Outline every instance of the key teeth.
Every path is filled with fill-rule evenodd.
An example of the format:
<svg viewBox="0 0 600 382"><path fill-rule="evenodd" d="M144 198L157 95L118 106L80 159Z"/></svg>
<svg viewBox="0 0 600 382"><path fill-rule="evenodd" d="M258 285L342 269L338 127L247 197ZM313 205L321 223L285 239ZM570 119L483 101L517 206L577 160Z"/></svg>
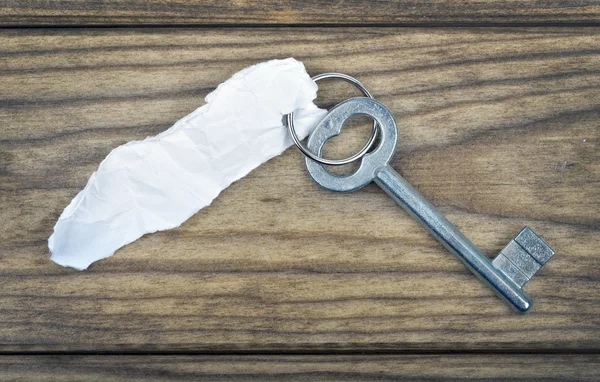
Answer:
<svg viewBox="0 0 600 382"><path fill-rule="evenodd" d="M499 270L521 288L528 282L530 278L526 275L512 262L501 252L492 262L493 266Z"/></svg>
<svg viewBox="0 0 600 382"><path fill-rule="evenodd" d="M537 235L529 227L525 226L521 231L514 239L520 246L524 249L542 266L550 260L550 259L555 253L549 245Z"/></svg>
<svg viewBox="0 0 600 382"><path fill-rule="evenodd" d="M519 233L498 255L493 261L493 265L519 286L523 287L555 253L540 237L535 234L533 230L526 226Z"/></svg>

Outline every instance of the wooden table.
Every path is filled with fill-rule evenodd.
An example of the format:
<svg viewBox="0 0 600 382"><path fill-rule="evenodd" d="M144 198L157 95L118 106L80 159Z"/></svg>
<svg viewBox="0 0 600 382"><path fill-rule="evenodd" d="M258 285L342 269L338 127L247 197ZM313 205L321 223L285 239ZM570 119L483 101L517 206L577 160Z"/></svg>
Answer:
<svg viewBox="0 0 600 382"><path fill-rule="evenodd" d="M539 2L454 0L369 2L263 1L32 1L0 1L0 210L0 379L51 380L218 380L241 379L360 380L493 378L598 380L600 374L600 4L596 1ZM375 186L343 196L320 189L306 174L300 152L290 149L225 190L214 203L177 229L146 236L83 272L62 268L48 260L47 240L59 215L111 149L126 142L159 133L203 103L203 96L239 69L264 60L292 56L304 62L311 75L335 70L358 77L398 118L400 139L393 165L491 258L526 224L540 234L558 253L525 288L537 303L530 315L516 315ZM355 120L328 148L327 155L342 156L360 148L371 129L367 121ZM347 85L325 82L319 91L319 103L327 107L356 93Z"/></svg>

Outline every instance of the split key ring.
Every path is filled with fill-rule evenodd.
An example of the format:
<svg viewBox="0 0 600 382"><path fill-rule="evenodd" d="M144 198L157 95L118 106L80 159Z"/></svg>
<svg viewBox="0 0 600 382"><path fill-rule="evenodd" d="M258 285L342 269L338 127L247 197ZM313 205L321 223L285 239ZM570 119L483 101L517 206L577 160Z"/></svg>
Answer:
<svg viewBox="0 0 600 382"><path fill-rule="evenodd" d="M379 127L378 123L374 120L371 136L363 148L355 154L349 157L340 160L328 159L319 156L313 153L303 146L295 131L292 112L286 115L286 120L288 129L296 146L305 156L318 163L331 166L339 166L351 163L360 159L370 151L376 142L377 134ZM322 79L334 78L341 79L352 84L360 90L365 97L372 98L373 97L363 84L356 79L348 75L340 73L325 73L312 77L312 81L316 82Z"/></svg>

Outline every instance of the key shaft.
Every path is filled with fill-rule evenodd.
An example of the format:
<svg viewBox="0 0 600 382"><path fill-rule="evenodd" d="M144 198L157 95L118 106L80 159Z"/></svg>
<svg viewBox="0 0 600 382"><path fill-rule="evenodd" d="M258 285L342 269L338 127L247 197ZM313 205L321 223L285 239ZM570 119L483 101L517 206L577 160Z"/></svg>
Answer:
<svg viewBox="0 0 600 382"><path fill-rule="evenodd" d="M374 182L379 186L406 211L422 225L446 248L467 266L469 270L492 289L497 295L508 303L517 311L525 312L531 308L532 300L517 284L495 268L489 258L480 252L475 245L400 175L388 165L375 169Z"/></svg>

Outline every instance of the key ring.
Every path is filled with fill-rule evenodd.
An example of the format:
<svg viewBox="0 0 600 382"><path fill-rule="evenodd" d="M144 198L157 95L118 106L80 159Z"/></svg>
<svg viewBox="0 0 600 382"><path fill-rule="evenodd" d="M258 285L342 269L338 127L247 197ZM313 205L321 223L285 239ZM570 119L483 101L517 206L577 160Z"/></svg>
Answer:
<svg viewBox="0 0 600 382"><path fill-rule="evenodd" d="M351 163L361 158L369 152L369 151L375 143L377 137L378 123L374 120L372 133L368 141L362 149L357 153L344 159L336 160L327 159L314 154L301 144L300 140L295 131L292 112L286 115L287 126L291 136L295 144L302 153L313 161L326 165L335 166L339 166ZM312 77L312 81L316 82L322 79L335 78L341 79L352 84L359 89L363 93L365 97L373 98L373 97L363 84L356 79L346 74L331 72L333 73L325 73Z"/></svg>

